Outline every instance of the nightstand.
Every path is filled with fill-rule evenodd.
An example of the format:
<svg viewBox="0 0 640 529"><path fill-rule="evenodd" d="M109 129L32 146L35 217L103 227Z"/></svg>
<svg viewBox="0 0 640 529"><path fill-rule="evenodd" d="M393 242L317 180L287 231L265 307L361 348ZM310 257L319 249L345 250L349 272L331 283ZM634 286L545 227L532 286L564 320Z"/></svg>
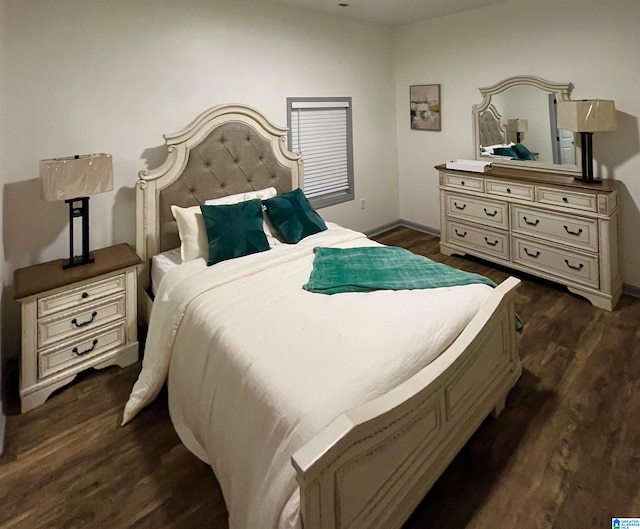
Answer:
<svg viewBox="0 0 640 529"><path fill-rule="evenodd" d="M138 361L136 298L137 294L137 267L142 261L127 243L92 251L95 262L63 270L61 259L16 270L14 276L15 299L22 304L22 348L20 382L21 409L23 413L43 404L53 391L71 382L79 372L89 368L102 368L112 365L126 366Z"/></svg>

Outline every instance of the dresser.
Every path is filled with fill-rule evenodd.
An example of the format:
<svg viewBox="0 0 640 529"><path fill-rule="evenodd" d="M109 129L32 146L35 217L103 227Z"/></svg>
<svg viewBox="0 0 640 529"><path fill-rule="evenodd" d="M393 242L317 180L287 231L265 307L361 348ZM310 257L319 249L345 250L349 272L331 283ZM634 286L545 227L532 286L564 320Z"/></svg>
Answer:
<svg viewBox="0 0 640 529"><path fill-rule="evenodd" d="M22 337L20 383L21 411L26 412L44 403L53 391L71 382L79 372L89 368L101 368L112 365L126 366L138 360L136 300L137 290L137 268L141 261L137 254L126 243L93 251L95 262L67 269L62 269L63 259L19 269L14 274L14 298L22 304Z"/></svg>
<svg viewBox="0 0 640 529"><path fill-rule="evenodd" d="M617 182L610 180L588 184L559 173L495 167L484 173L466 172L447 169L445 165L436 166L439 173L441 237L440 250L447 255L471 255L565 285L570 291L587 299L595 306L612 311L622 294L618 245L618 226L619 204Z"/></svg>

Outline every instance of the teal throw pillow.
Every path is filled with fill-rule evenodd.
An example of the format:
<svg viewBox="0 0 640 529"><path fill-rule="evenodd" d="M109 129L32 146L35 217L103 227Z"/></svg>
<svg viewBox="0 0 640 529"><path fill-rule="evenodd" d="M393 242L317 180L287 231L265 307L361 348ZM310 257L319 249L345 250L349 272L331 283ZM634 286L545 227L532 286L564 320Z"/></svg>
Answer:
<svg viewBox="0 0 640 529"><path fill-rule="evenodd" d="M519 160L535 160L534 156L524 145L520 143L515 143L512 147L517 154Z"/></svg>
<svg viewBox="0 0 640 529"><path fill-rule="evenodd" d="M518 154L517 153L514 149L513 147L498 147L493 149L493 154L503 156L508 156L514 159L518 160L519 158Z"/></svg>
<svg viewBox="0 0 640 529"><path fill-rule="evenodd" d="M262 204L259 198L231 205L210 206L206 205L201 206L204 223L206 228L208 243L208 258L207 265L209 266L221 261L269 250L270 247L264 231L263 224Z"/></svg>
<svg viewBox="0 0 640 529"><path fill-rule="evenodd" d="M326 230L327 226L323 220L313 208L304 194L299 188L263 201L268 216L272 224L286 243L295 244L307 236Z"/></svg>

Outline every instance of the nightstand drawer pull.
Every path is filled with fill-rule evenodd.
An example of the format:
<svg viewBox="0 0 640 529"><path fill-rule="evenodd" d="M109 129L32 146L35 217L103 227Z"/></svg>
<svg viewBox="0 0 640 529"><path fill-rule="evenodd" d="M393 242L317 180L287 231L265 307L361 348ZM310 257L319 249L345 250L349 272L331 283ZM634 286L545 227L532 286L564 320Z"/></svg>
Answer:
<svg viewBox="0 0 640 529"><path fill-rule="evenodd" d="M578 266L571 265L567 259L564 259L565 262L567 266L571 269L578 271L582 270L584 268L584 264L582 263L578 264L580 265Z"/></svg>
<svg viewBox="0 0 640 529"><path fill-rule="evenodd" d="M93 322L98 313L96 312L98 311L93 311L90 319L81 323L78 323L76 318L73 319L71 323L75 325L78 328L88 325Z"/></svg>
<svg viewBox="0 0 640 529"><path fill-rule="evenodd" d="M497 215L498 211L496 210L495 209L493 213L489 213L486 208L483 208L486 215L491 217L495 217Z"/></svg>
<svg viewBox="0 0 640 529"><path fill-rule="evenodd" d="M456 209L460 210L464 210L466 208L466 204L461 205L463 206L458 206L457 202L454 202L454 205Z"/></svg>
<svg viewBox="0 0 640 529"><path fill-rule="evenodd" d="M538 258L540 255L540 251L536 251L535 253L530 253L528 249L525 246L524 250L527 255L534 258Z"/></svg>
<svg viewBox="0 0 640 529"><path fill-rule="evenodd" d="M527 221L527 217L523 217L524 222L528 225L532 226L536 226L539 224L540 220L541 219L537 219L533 222L532 222L528 220Z"/></svg>
<svg viewBox="0 0 640 529"><path fill-rule="evenodd" d="M98 339L94 339L90 348L83 351L79 351L77 346L76 348L75 346L72 350L72 351L75 355L80 356L87 354L94 350L96 346L98 343Z"/></svg>
<svg viewBox="0 0 640 529"><path fill-rule="evenodd" d="M565 225L564 224L564 228L567 233L571 235L579 236L581 235L583 231L582 228L579 228L577 232L572 231Z"/></svg>
<svg viewBox="0 0 640 529"><path fill-rule="evenodd" d="M459 232L457 228L454 229L456 235L462 238L464 238L467 234L467 232L465 231L462 233Z"/></svg>
<svg viewBox="0 0 640 529"><path fill-rule="evenodd" d="M496 246L499 242L500 241L496 239L494 242L490 242L488 238L486 237L484 237L485 242L489 245L492 246Z"/></svg>

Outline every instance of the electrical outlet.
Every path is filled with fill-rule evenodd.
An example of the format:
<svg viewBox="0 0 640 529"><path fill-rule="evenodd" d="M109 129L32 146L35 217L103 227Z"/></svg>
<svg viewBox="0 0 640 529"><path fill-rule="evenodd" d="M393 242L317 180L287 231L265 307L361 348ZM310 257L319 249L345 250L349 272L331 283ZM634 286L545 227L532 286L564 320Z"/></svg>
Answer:
<svg viewBox="0 0 640 529"><path fill-rule="evenodd" d="M363 210L366 208L366 200L365 198L361 198L360 203L362 211Z"/></svg>

